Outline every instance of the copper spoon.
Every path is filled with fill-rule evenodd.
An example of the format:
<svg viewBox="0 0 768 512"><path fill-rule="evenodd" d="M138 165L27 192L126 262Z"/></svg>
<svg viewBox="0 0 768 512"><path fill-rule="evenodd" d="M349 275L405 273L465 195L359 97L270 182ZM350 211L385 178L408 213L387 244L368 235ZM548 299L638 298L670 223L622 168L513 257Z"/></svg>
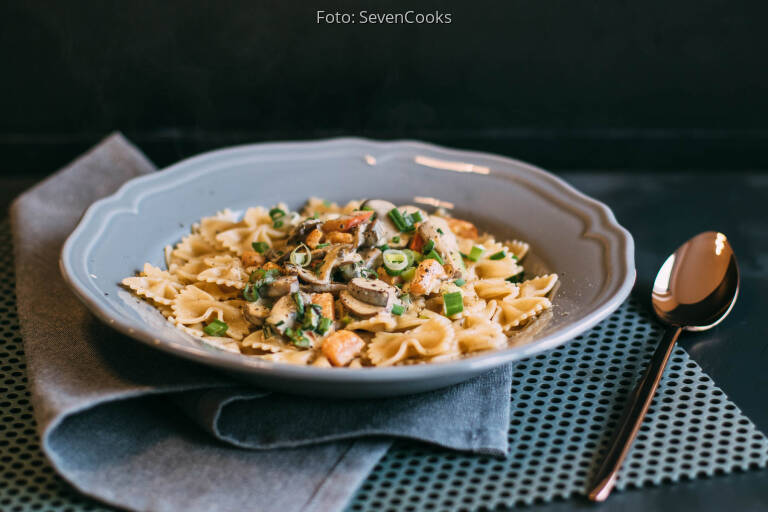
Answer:
<svg viewBox="0 0 768 512"><path fill-rule="evenodd" d="M658 317L667 325L667 329L649 363L644 375L631 395L619 427L612 440L610 448L599 469L588 494L590 501L603 502L610 494L615 484L618 472L634 440L655 393L675 344L682 330L693 331L703 331L714 327L726 317L735 303L739 289L739 270L734 253L725 235L721 233L711 231L702 233L689 240L668 257L656 276L652 292L653 307Z"/></svg>

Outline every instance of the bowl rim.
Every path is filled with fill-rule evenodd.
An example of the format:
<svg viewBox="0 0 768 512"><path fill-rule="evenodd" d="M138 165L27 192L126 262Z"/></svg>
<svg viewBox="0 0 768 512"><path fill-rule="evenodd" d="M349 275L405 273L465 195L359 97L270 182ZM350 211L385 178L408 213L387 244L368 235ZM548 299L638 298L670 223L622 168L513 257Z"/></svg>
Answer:
<svg viewBox="0 0 768 512"><path fill-rule="evenodd" d="M268 372L272 376L301 380L319 380L338 383L379 380L383 382L400 382L420 378L438 377L447 374L483 371L554 348L567 342L603 320L619 307L628 296L635 282L634 243L632 236L617 220L607 205L586 195L556 176L533 165L511 158L484 152L453 149L414 140L379 141L357 137L341 137L306 141L289 141L243 144L209 151L182 160L163 169L128 180L114 193L98 200L88 207L62 247L59 261L60 271L65 281L87 308L103 322L130 337L163 351L197 362L235 372L256 373ZM605 251L612 247L608 235L613 236L620 266L611 282L613 291L603 292L592 311L560 330L519 346L505 348L451 361L391 367L327 368L271 362L224 351L216 351L203 347L181 345L158 338L147 328L119 316L112 315L104 305L101 295L93 292L78 273L76 265L80 263L84 272L87 268L88 250L94 243L88 244L88 231L98 225L97 236L119 212L137 212L140 200L152 184L159 185L183 176L189 168L221 157L254 151L287 150L316 150L336 146L350 150L359 147L388 155L416 150L466 162L475 159L496 162L528 173L569 205L571 212L579 215L586 225L580 237L601 239L606 246ZM503 169L493 169L496 176L511 172ZM584 215L587 208L596 216Z"/></svg>

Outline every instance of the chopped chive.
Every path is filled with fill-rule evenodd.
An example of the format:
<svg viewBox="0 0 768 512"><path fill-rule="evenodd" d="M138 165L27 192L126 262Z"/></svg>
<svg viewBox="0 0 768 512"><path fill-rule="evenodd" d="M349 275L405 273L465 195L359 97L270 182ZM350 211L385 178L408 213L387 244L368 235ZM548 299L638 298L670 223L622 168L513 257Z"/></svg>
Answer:
<svg viewBox="0 0 768 512"><path fill-rule="evenodd" d="M515 261L519 261L519 259L517 255L513 253L509 255L511 256L510 257L514 259Z"/></svg>
<svg viewBox="0 0 768 512"><path fill-rule="evenodd" d="M442 257L433 249L426 254L425 255L425 259L433 259L437 260L442 266L444 263L444 261Z"/></svg>
<svg viewBox="0 0 768 512"><path fill-rule="evenodd" d="M400 238L399 236L393 236L391 240L392 243L399 243L401 239Z"/></svg>
<svg viewBox="0 0 768 512"><path fill-rule="evenodd" d="M460 279L457 279L453 282L458 286L463 286L465 283L466 285L466 280L462 278L458 278Z"/></svg>
<svg viewBox="0 0 768 512"><path fill-rule="evenodd" d="M331 318L325 317L321 317L318 323L316 330L319 334L323 335L328 332L331 326L332 322Z"/></svg>
<svg viewBox="0 0 768 512"><path fill-rule="evenodd" d="M326 247L330 245L329 243L321 243L316 245L316 248L322 248Z"/></svg>
<svg viewBox="0 0 768 512"><path fill-rule="evenodd" d="M306 330L313 330L317 327L319 320L319 316L314 308L310 307L305 309L305 312L302 324L302 328Z"/></svg>
<svg viewBox="0 0 768 512"><path fill-rule="evenodd" d="M300 292L293 292L292 296L297 307L297 311L299 316L303 315L305 310L304 305L303 297L302 297Z"/></svg>
<svg viewBox="0 0 768 512"><path fill-rule="evenodd" d="M423 247L422 252L425 254L429 253L429 252L434 248L435 244L434 240L428 240Z"/></svg>
<svg viewBox="0 0 768 512"><path fill-rule="evenodd" d="M444 235L444 233L442 229L440 228L438 228L437 231L439 234Z"/></svg>
<svg viewBox="0 0 768 512"><path fill-rule="evenodd" d="M287 328L285 333L291 340L294 345L301 348L307 348L311 346L310 340L304 336L302 329L298 328L298 329Z"/></svg>
<svg viewBox="0 0 768 512"><path fill-rule="evenodd" d="M446 316L450 316L454 315L463 311L463 300L461 292L452 292L443 294L444 308L444 312Z"/></svg>
<svg viewBox="0 0 768 512"><path fill-rule="evenodd" d="M413 223L410 216L406 217L396 208L393 208L388 214L388 215L395 225L398 230L402 232L408 232L414 230Z"/></svg>
<svg viewBox="0 0 768 512"><path fill-rule="evenodd" d="M386 244L383 245L378 247L382 252L389 250L389 246Z"/></svg>
<svg viewBox="0 0 768 512"><path fill-rule="evenodd" d="M479 260L482 255L484 254L485 250L483 247L475 245L476 246L473 246L470 252L466 257L471 260L475 262Z"/></svg>
<svg viewBox="0 0 768 512"><path fill-rule="evenodd" d="M263 253L269 249L269 245L265 242L261 241L257 242L254 242L251 244L254 251L258 252L259 253Z"/></svg>
<svg viewBox="0 0 768 512"><path fill-rule="evenodd" d="M251 283L247 283L243 292L243 296L246 301L251 302L256 302L259 298L259 294L256 286Z"/></svg>
<svg viewBox="0 0 768 512"><path fill-rule="evenodd" d="M420 212L417 211L411 214L410 215L410 219L412 223L421 222L424 220Z"/></svg>
<svg viewBox="0 0 768 512"><path fill-rule="evenodd" d="M228 325L224 322L220 320L216 319L210 323L203 328L203 330L207 335L216 337L221 336L226 333L228 329Z"/></svg>
<svg viewBox="0 0 768 512"><path fill-rule="evenodd" d="M524 275L524 271L522 271L517 274L506 278L506 281L513 283L519 283L523 281Z"/></svg>
<svg viewBox="0 0 768 512"><path fill-rule="evenodd" d="M361 208L362 211L374 211L373 208L367 205L363 206Z"/></svg>
<svg viewBox="0 0 768 512"><path fill-rule="evenodd" d="M405 310L405 309L402 305L396 304L392 306L392 311L391 309L392 314L399 316L403 314Z"/></svg>
<svg viewBox="0 0 768 512"><path fill-rule="evenodd" d="M277 220L273 222L273 227L277 229L283 227L284 223L282 220Z"/></svg>
<svg viewBox="0 0 768 512"><path fill-rule="evenodd" d="M503 259L506 255L506 250L502 250L489 256L489 259L494 260L498 260Z"/></svg>
<svg viewBox="0 0 768 512"><path fill-rule="evenodd" d="M269 210L269 216L274 220L285 216L286 212L279 208L276 207Z"/></svg>

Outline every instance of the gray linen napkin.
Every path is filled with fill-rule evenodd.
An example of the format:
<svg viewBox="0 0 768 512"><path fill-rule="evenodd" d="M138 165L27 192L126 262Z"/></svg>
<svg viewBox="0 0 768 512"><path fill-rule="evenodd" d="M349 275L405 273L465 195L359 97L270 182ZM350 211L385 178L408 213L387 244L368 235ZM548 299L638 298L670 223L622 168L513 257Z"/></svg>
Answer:
<svg viewBox="0 0 768 512"><path fill-rule="evenodd" d="M332 401L289 396L237 385L225 376L203 366L177 359L128 339L95 320L67 288L59 274L57 262L61 245L89 204L114 191L128 179L153 171L153 165L119 134L111 136L81 158L17 198L11 210L16 266L18 307L35 413L43 449L58 472L80 491L108 503L129 509L158 511L335 510L342 508L396 436L415 439L455 449L501 455L506 451L511 376L508 369L497 370L457 386L410 397L370 401Z"/></svg>

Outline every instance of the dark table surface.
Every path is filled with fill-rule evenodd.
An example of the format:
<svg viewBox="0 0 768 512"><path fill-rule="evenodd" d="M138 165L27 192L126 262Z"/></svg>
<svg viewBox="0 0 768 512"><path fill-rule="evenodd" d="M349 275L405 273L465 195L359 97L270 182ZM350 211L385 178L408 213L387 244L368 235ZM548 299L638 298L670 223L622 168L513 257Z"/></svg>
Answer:
<svg viewBox="0 0 768 512"><path fill-rule="evenodd" d="M628 228L635 238L638 279L634 292L647 304L653 279L657 270L668 254L691 236L701 231L718 230L727 235L738 257L742 279L740 297L729 318L719 326L707 332L685 334L680 343L713 379L763 432L768 432L768 324L762 320L768 309L768 172L728 172L607 172L571 171L559 175L577 188L609 205L622 225ZM587 510L639 512L658 511L768 511L768 471L764 470L722 476L647 489L614 493L606 503L594 505L576 499L531 507L537 511ZM34 182L30 178L0 179L0 205L4 211L13 196Z"/></svg>

